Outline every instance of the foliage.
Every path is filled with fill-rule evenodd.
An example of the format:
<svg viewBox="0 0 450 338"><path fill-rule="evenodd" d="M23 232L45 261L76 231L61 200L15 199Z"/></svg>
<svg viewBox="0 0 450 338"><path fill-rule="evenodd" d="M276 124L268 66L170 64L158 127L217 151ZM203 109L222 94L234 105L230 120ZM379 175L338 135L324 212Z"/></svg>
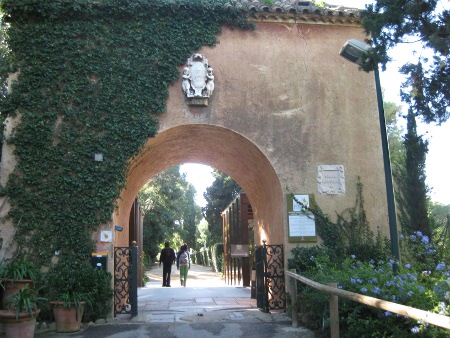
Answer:
<svg viewBox="0 0 450 338"><path fill-rule="evenodd" d="M36 315L36 311L38 310L38 304L46 303L47 299L39 295L39 290L32 288L27 287L27 288L20 289L16 292L7 297L3 300L5 309L10 310L15 312L17 321L21 312L27 312L32 316Z"/></svg>
<svg viewBox="0 0 450 338"><path fill-rule="evenodd" d="M149 257L154 260L160 250L161 243L167 240L172 243L172 247L176 247L183 243L187 243L189 247L195 248L196 222L201 216L200 207L195 204L195 189L190 183L186 181L185 176L180 174L178 165L164 171L158 174L141 189L138 196L144 211L144 224L143 228L144 236L144 250Z"/></svg>
<svg viewBox="0 0 450 338"><path fill-rule="evenodd" d="M405 259L402 265L397 267L397 273L393 268L395 263L393 260L385 261L380 260L360 261L353 255L339 263L331 261L327 255L317 257L312 256L308 259L314 263L314 267L310 267L308 271L303 273L306 277L322 284L337 282L339 288L353 292L434 312L444 313L448 315L450 308L448 304L450 288L447 282L450 272L445 265L434 265L428 266L430 272L425 274L420 271L422 267L417 267ZM349 300L340 300L340 323L341 335L345 337L410 337L412 333L421 333L423 337L441 337L446 336L446 332L402 316L398 316L392 313L376 309ZM320 323L328 320L327 306L328 300L327 296L309 287L301 287L302 299L311 320L310 325L316 328L320 327Z"/></svg>
<svg viewBox="0 0 450 338"><path fill-rule="evenodd" d="M38 262L49 266L54 252L58 249L60 261L88 261L93 250L92 233L99 225L110 221L116 202L124 186L130 159L137 155L148 138L155 135L157 126L156 115L164 111L169 87L179 75L178 68L192 52L205 45L212 45L223 24L247 26L245 18L239 10L225 1L137 1L109 0L100 2L87 0L56 1L2 0L1 5L8 25L7 44L11 51L8 55L12 69L17 72L18 78L6 99L1 101L0 112L11 116L20 115L20 123L7 142L14 146L17 165L2 193L9 198L11 209L8 215L17 227L16 240L22 249L31 251ZM103 153L103 161L93 161L96 153Z"/></svg>
<svg viewBox="0 0 450 338"><path fill-rule="evenodd" d="M430 217L433 222L433 226L434 230L433 234L433 241L438 249L439 260L444 262L448 265L450 265L450 205L443 205L439 203L431 203L431 210Z"/></svg>
<svg viewBox="0 0 450 338"><path fill-rule="evenodd" d="M403 261L408 262L414 262L415 270L421 272L431 270L428 268L436 266L439 261L439 249L433 244L428 236L419 231L414 231L416 232L401 234L399 237L399 242Z"/></svg>
<svg viewBox="0 0 450 338"><path fill-rule="evenodd" d="M405 165L405 161L406 153L403 142L403 138L404 130L399 123L399 118L402 113L402 107L393 102L388 102L384 101L383 104L385 113L387 133L388 135L389 150L393 174L395 179L397 179L398 171L403 172Z"/></svg>
<svg viewBox="0 0 450 338"><path fill-rule="evenodd" d="M212 246L211 251L212 262L212 266L215 272L222 272L223 270L224 251L224 247L223 243L217 243Z"/></svg>
<svg viewBox="0 0 450 338"><path fill-rule="evenodd" d="M418 0L377 0L375 4L366 6L366 10L362 13L364 17L362 24L366 32L371 37L369 41L375 49L370 53L370 57L384 67L389 60L388 51L395 46L404 43L419 42L417 48L420 53L403 53L406 62L400 71L408 77L403 85L401 94L402 100L408 103L416 116L421 116L426 123L434 122L441 123L450 118L450 93L448 89L450 82L449 74L450 70L449 50L450 12L437 0L426 1ZM430 53L423 53L424 48L429 49Z"/></svg>
<svg viewBox="0 0 450 338"><path fill-rule="evenodd" d="M402 226L407 232L420 231L429 237L432 237L432 230L429 223L428 210L428 204L426 180L425 167L426 154L428 150L428 142L423 140L422 136L418 135L415 117L410 108L407 118L407 133L404 137L404 145L406 152L406 159L404 175L399 185L403 203L402 204L404 212L402 214Z"/></svg>
<svg viewBox="0 0 450 338"><path fill-rule="evenodd" d="M310 212L314 215L318 235L319 235L323 242L323 246L327 249L327 254L336 259L341 259L350 255L357 255L363 259L367 260L376 255L380 257L387 257L388 240L378 231L376 237L370 228L366 215L364 207L363 186L358 177L356 202L354 207L349 208L336 215L337 219L334 223L328 215L324 214L313 198L310 202L310 207L306 206L293 195L294 200L302 206L303 212ZM307 248L306 250L316 250Z"/></svg>
<svg viewBox="0 0 450 338"><path fill-rule="evenodd" d="M293 257L287 261L289 269L294 268L304 276L322 284L337 282L339 288L349 291L425 310L448 315L450 311L450 270L447 264L440 260L439 249L432 244L429 237L419 231L399 235L402 264L390 259L386 259L386 254L379 250L373 250L371 257L366 255L374 245L366 242L367 249L359 250L365 255L360 258L346 248L340 251L350 253L345 256L337 257L333 251L335 246L331 248L325 245L312 247L299 247L292 250ZM418 334L422 337L441 337L448 336L448 332L389 312L376 309L349 300L339 299L340 332L343 337L409 337L413 334ZM325 294L298 282L300 302L304 318L309 318L305 324L314 329L327 329L329 319L328 308L328 298ZM350 219L349 224L355 223Z"/></svg>
<svg viewBox="0 0 450 338"><path fill-rule="evenodd" d="M208 243L211 236L209 229L208 223L204 218L197 224L196 235L197 244L196 248L200 248Z"/></svg>
<svg viewBox="0 0 450 338"><path fill-rule="evenodd" d="M89 264L83 264L79 266L73 265L63 265L59 264L51 268L47 275L49 298L56 301L63 301L67 307L71 301L75 303L78 307L81 301L86 301L90 307L85 314L85 319L95 320L101 317L106 317L110 310L112 305L111 301L113 294L111 287L111 274L101 269L93 268Z"/></svg>
<svg viewBox="0 0 450 338"><path fill-rule="evenodd" d="M18 280L29 279L35 281L37 280L40 273L39 269L37 268L35 264L28 260L23 257L12 260L6 263L3 263L0 267L0 280L10 279L13 280Z"/></svg>
<svg viewBox="0 0 450 338"><path fill-rule="evenodd" d="M230 177L224 173L214 169L213 175L215 179L211 186L207 188L204 197L207 203L203 210L203 215L207 222L210 235L210 237L206 243L207 246L217 243L221 243L223 239L223 226L221 213L242 190L242 188Z"/></svg>

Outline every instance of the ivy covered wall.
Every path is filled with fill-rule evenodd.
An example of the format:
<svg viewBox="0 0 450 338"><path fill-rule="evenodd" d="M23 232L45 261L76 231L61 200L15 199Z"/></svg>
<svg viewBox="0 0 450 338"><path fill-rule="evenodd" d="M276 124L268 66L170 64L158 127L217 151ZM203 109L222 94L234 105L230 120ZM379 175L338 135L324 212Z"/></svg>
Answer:
<svg viewBox="0 0 450 338"><path fill-rule="evenodd" d="M60 250L60 261L82 261L89 258L94 246L91 236L98 226L109 221L125 181L129 161L157 131L157 115L164 111L169 86L179 75L178 68L192 52L204 45L213 45L223 23L243 27L250 27L242 13L224 0L174 1L151 0L2 0L1 5L8 28L7 41L10 51L7 61L18 75L11 92L1 103L0 110L3 115L20 116L20 123L7 142L14 146L18 163L1 193L8 198L11 208L9 216L17 228L16 239L20 249L32 252L37 263L48 265L56 249ZM103 154L103 161L93 161L96 153Z"/></svg>

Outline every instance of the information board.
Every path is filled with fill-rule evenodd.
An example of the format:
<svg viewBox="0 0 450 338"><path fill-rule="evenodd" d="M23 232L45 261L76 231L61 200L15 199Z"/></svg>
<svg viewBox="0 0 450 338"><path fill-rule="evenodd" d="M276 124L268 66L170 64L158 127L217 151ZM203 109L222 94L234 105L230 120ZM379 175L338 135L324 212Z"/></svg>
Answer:
<svg viewBox="0 0 450 338"><path fill-rule="evenodd" d="M288 230L288 241L292 243L305 242L316 242L317 238L315 220L314 216L311 212L307 211L310 201L310 195L306 194L288 194L287 197Z"/></svg>

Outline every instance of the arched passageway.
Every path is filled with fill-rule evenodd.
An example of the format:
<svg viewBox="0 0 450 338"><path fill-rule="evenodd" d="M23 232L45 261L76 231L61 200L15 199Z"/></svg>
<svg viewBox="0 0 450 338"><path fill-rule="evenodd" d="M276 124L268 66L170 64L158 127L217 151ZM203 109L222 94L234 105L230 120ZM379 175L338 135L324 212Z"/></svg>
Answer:
<svg viewBox="0 0 450 338"><path fill-rule="evenodd" d="M271 164L261 151L252 143L248 139L229 129L205 124L189 124L166 130L149 140L139 156L134 159L128 175L127 184L118 203L118 208L114 216L114 223L127 228L129 215L132 204L141 187L156 174L172 166L188 162L195 162L211 166L220 170L232 177L246 192L252 204L255 216L255 243L260 243L262 239L266 239L269 243L282 243L284 238L283 201L283 196L279 180ZM126 230L116 237L116 246L127 246L129 240Z"/></svg>

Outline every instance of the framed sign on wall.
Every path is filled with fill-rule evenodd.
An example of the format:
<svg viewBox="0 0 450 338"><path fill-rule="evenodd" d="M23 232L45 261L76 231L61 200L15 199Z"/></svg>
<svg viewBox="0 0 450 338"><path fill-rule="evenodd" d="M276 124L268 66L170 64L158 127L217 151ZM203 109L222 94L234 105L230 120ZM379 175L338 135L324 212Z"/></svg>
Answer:
<svg viewBox="0 0 450 338"><path fill-rule="evenodd" d="M288 242L292 243L311 242L316 242L317 240L316 227L314 215L307 210L310 202L310 195L306 194L288 194L287 197L288 230Z"/></svg>

